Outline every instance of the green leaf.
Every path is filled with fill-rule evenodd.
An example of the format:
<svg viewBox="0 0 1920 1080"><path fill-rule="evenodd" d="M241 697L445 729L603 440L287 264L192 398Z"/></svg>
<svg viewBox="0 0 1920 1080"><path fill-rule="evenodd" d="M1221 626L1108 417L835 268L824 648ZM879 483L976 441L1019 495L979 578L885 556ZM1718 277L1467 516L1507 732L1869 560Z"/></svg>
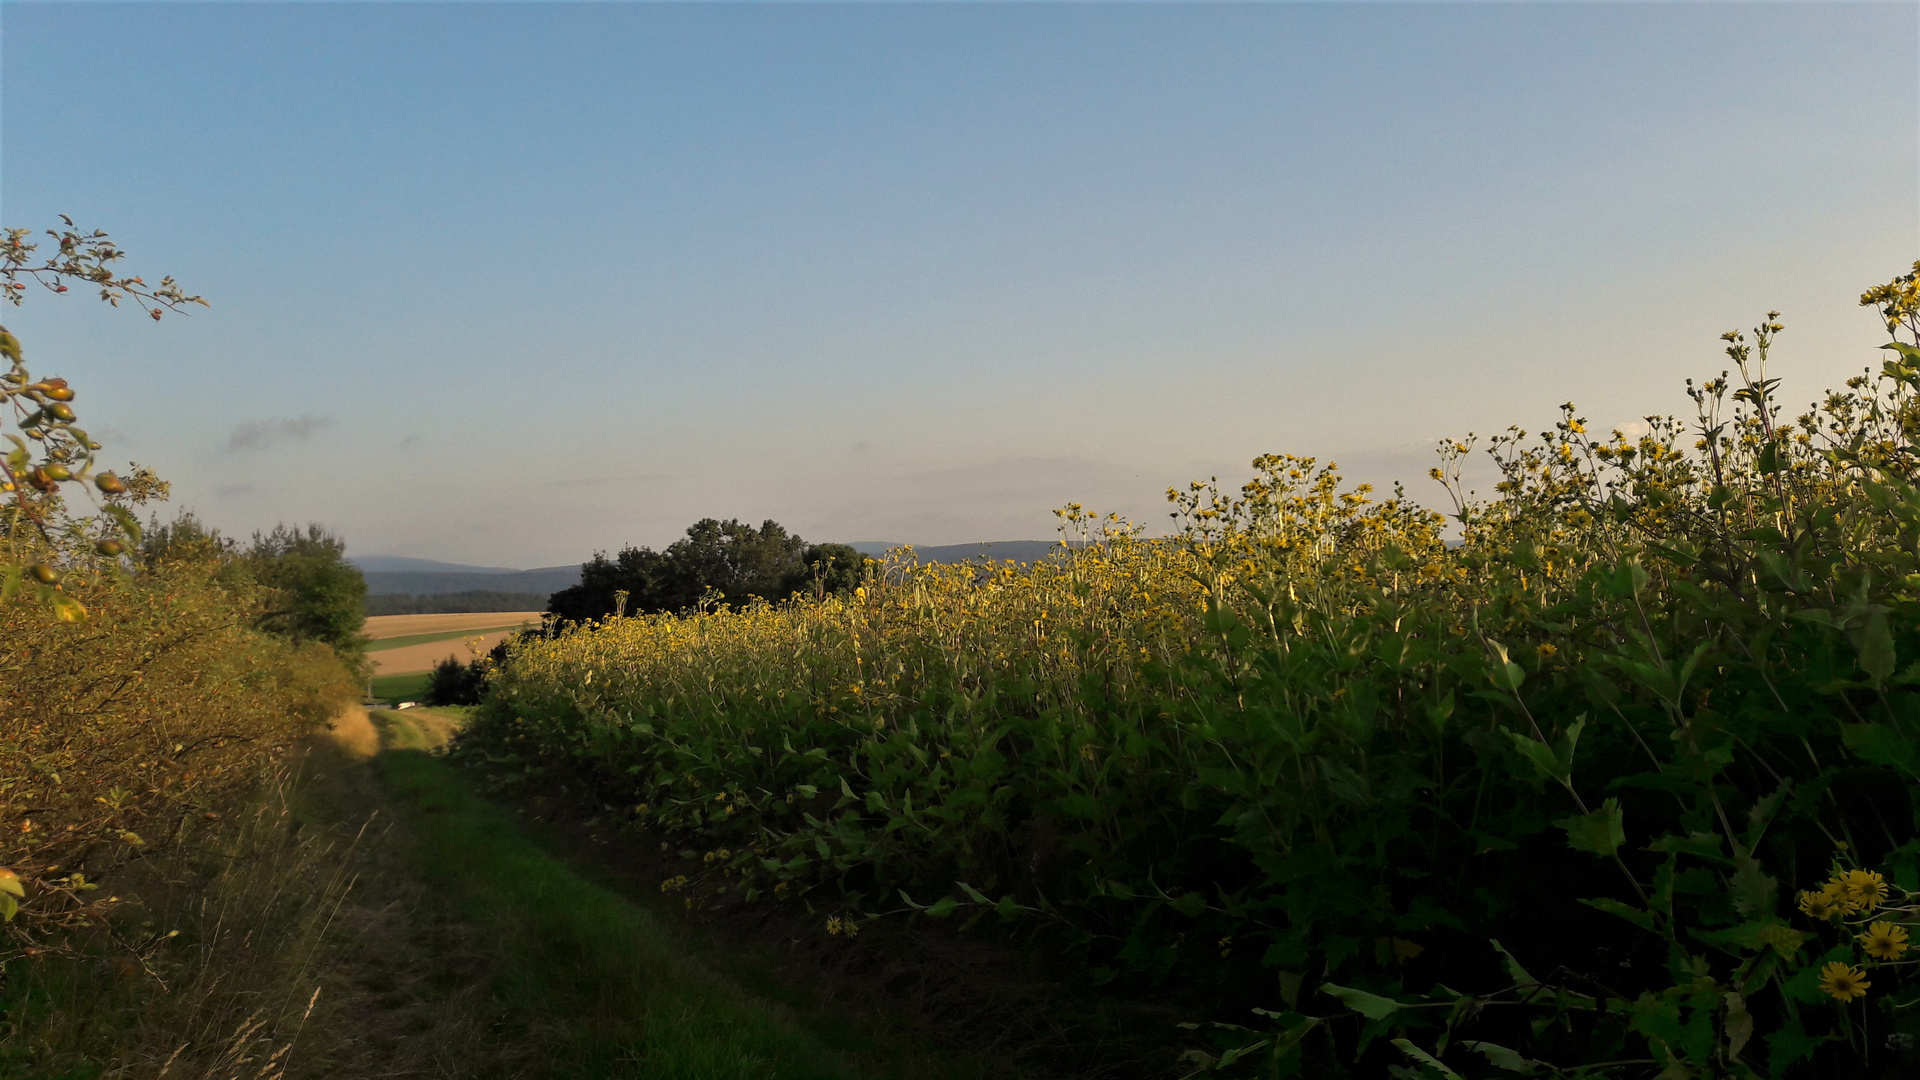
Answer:
<svg viewBox="0 0 1920 1080"><path fill-rule="evenodd" d="M1320 987L1321 991L1340 1000L1347 1008L1371 1020L1382 1020L1403 1008L1402 1003L1357 989L1345 987L1329 982Z"/></svg>
<svg viewBox="0 0 1920 1080"><path fill-rule="evenodd" d="M1773 1077L1783 1077L1794 1063L1810 1058L1824 1040L1809 1035L1796 1016L1779 1029L1767 1035L1769 1070Z"/></svg>
<svg viewBox="0 0 1920 1080"><path fill-rule="evenodd" d="M125 507L110 504L104 507L104 512L114 520L122 532L134 544L140 544L142 533L137 517Z"/></svg>
<svg viewBox="0 0 1920 1080"><path fill-rule="evenodd" d="M1169 902L1168 906L1174 910L1189 917L1198 917L1206 910L1207 904L1205 896L1198 892L1188 892Z"/></svg>
<svg viewBox="0 0 1920 1080"><path fill-rule="evenodd" d="M1895 649L1884 611L1876 610L1869 614L1857 641L1860 667L1877 683L1883 683L1895 672L1897 665Z"/></svg>
<svg viewBox="0 0 1920 1080"><path fill-rule="evenodd" d="M1392 1044L1410 1057L1424 1065L1437 1071L1447 1080L1461 1080L1460 1075L1407 1039L1400 1038L1392 1040Z"/></svg>
<svg viewBox="0 0 1920 1080"><path fill-rule="evenodd" d="M1523 1075L1532 1075L1542 1067L1541 1062L1525 1058L1516 1051L1490 1042L1466 1040L1459 1043L1463 1048L1482 1054L1492 1066L1503 1070Z"/></svg>
<svg viewBox="0 0 1920 1080"><path fill-rule="evenodd" d="M1587 814L1562 819L1554 823L1567 832L1569 846L1602 857L1612 857L1624 843L1623 814L1616 798L1609 797L1600 808Z"/></svg>
<svg viewBox="0 0 1920 1080"><path fill-rule="evenodd" d="M4 893L0 893L0 922L10 922L15 916L19 909L18 901L11 895Z"/></svg>
<svg viewBox="0 0 1920 1080"><path fill-rule="evenodd" d="M939 918L951 914L959 905L958 898L947 896L926 907L923 912L929 916Z"/></svg>
<svg viewBox="0 0 1920 1080"><path fill-rule="evenodd" d="M1651 932L1656 928L1653 913L1612 898L1582 898L1579 902L1596 909L1619 917L1643 929Z"/></svg>
<svg viewBox="0 0 1920 1080"><path fill-rule="evenodd" d="M1777 880L1763 872L1760 862L1749 854L1743 853L1736 857L1736 869L1729 882L1729 893L1736 909L1741 915L1750 918L1760 915L1770 915L1776 910Z"/></svg>
<svg viewBox="0 0 1920 1080"><path fill-rule="evenodd" d="M1897 768L1910 774L1915 772L1916 752L1912 740L1903 733L1886 724L1842 725L1841 732L1844 744L1858 757L1872 764Z"/></svg>
<svg viewBox="0 0 1920 1080"><path fill-rule="evenodd" d="M1546 778L1564 783L1570 773L1570 769L1563 769L1551 748L1537 740L1516 732L1508 731L1506 733L1516 748Z"/></svg>
<svg viewBox="0 0 1920 1080"><path fill-rule="evenodd" d="M1538 982L1500 942L1490 939L1490 944L1502 957L1509 975L1517 986L1537 986Z"/></svg>

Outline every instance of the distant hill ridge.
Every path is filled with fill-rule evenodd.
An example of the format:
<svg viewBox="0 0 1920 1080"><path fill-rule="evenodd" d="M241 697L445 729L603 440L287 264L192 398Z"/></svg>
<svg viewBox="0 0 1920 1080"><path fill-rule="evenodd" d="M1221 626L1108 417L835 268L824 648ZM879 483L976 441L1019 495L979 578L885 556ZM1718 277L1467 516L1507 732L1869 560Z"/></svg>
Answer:
<svg viewBox="0 0 1920 1080"><path fill-rule="evenodd" d="M435 596L454 593L489 593L550 594L580 583L580 566L573 565L526 569L475 566L402 556L362 556L348 559L362 570L370 596ZM981 558L1024 561L1042 559L1059 546L1059 541L1014 540L916 547L915 554L923 562L939 563ZM850 545L868 555L879 555L900 544L870 541Z"/></svg>
<svg viewBox="0 0 1920 1080"><path fill-rule="evenodd" d="M1059 541L1045 540L1009 540L951 545L914 546L914 552L920 561L931 563L957 562L980 558L1028 562L1044 558L1060 546ZM864 554L877 556L902 545L894 542L864 541L849 545Z"/></svg>
<svg viewBox="0 0 1920 1080"><path fill-rule="evenodd" d="M421 596L465 592L526 593L549 594L579 583L580 566L574 565L521 570L465 566L422 560L383 557L351 560L361 567L370 595L412 595ZM425 564L446 569L375 569L381 566L392 566L397 563Z"/></svg>

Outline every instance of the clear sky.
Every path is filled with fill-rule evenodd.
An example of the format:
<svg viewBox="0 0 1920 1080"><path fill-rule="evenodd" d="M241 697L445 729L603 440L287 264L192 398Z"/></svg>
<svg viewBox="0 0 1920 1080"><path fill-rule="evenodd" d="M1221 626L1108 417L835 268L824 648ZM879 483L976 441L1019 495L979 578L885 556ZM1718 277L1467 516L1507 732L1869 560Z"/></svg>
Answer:
<svg viewBox="0 0 1920 1080"><path fill-rule="evenodd" d="M1599 427L1684 407L1682 379L1719 371L1718 333L1783 310L1782 372L1796 401L1876 360L1881 333L1856 296L1920 258L1920 32L1915 5L919 5L29 4L0 2L0 210L8 226L46 226L61 212L119 238L136 273L173 273L214 307L160 324L72 296L1 313L38 369L75 380L82 419L111 445L174 480L177 503L239 533L280 520L321 520L348 535L353 551L523 566L579 561L594 549L667 542L698 517L776 518L810 539L947 542L1051 536L1051 507L1073 500L1161 524L1166 486L1213 474L1236 481L1259 452L1311 453L1442 503L1424 475L1437 437L1549 422L1570 399Z"/></svg>

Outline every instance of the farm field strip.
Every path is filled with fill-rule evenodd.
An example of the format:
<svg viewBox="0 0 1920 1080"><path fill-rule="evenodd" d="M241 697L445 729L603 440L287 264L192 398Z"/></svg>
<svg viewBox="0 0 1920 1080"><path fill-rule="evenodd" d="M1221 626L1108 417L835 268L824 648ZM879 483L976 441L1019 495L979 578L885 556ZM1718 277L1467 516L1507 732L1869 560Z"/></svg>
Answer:
<svg viewBox="0 0 1920 1080"><path fill-rule="evenodd" d="M369 651L377 652L412 646L459 639L477 634L510 633L521 628L519 624L493 626L468 630L459 630L377 639L369 647Z"/></svg>
<svg viewBox="0 0 1920 1080"><path fill-rule="evenodd" d="M372 616L365 620L362 632L375 641L404 637L443 633L454 634L481 632L507 626L538 625L544 613L536 611L512 612L483 612Z"/></svg>
<svg viewBox="0 0 1920 1080"><path fill-rule="evenodd" d="M481 634L462 634L452 638L371 652L370 656L376 675L387 675L430 670L441 661L450 657L460 662L465 663L484 655L515 631L502 630ZM478 649L470 647L469 640L478 636Z"/></svg>

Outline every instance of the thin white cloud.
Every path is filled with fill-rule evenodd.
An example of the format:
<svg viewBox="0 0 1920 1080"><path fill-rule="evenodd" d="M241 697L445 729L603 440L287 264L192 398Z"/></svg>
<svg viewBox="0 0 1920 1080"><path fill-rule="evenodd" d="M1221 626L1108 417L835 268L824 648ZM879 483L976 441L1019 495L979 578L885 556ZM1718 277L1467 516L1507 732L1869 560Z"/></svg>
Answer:
<svg viewBox="0 0 1920 1080"><path fill-rule="evenodd" d="M316 432L331 426L333 422L331 418L308 415L297 418L281 418L243 423L235 427L230 434L227 446L228 453L238 453L263 451L281 443L307 440Z"/></svg>

